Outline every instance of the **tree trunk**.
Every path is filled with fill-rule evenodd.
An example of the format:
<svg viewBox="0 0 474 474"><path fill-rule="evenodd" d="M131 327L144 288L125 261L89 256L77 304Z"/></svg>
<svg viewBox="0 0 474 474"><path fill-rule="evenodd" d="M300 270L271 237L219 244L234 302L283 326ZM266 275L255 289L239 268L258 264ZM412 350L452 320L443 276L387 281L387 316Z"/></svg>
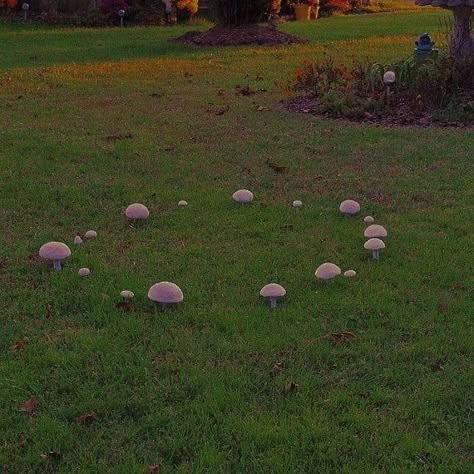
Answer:
<svg viewBox="0 0 474 474"><path fill-rule="evenodd" d="M467 58L474 55L474 42L471 33L471 21L472 7L457 7L453 9L454 19L454 28L452 40L451 51L452 55L456 58Z"/></svg>

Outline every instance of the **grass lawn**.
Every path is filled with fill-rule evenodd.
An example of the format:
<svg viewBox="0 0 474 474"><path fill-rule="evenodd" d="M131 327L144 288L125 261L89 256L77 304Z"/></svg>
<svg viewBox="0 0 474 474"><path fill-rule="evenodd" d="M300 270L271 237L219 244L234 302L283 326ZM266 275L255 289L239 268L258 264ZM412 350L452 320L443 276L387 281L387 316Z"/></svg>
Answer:
<svg viewBox="0 0 474 474"><path fill-rule="evenodd" d="M45 472L145 472L148 465L158 463L162 472L425 472L467 473L471 470L470 415L472 345L473 129L404 129L363 126L284 112L278 102L286 96L273 82L284 81L298 63L330 54L341 60L363 59L393 61L409 56L418 33L436 32L445 12L429 10L326 19L310 24L285 23L282 29L311 39L307 45L277 48L195 49L167 41L190 28L71 29L0 23L0 291L3 303L0 318L0 471L8 473ZM151 284L165 279L181 286L186 298L179 310L156 314L146 295ZM363 248L363 216L370 213L389 233L380 262L374 263ZM58 274L36 257L40 245L53 239L69 243L74 253ZM357 271L357 277L320 285L313 276L316 267L327 260ZM260 287L275 280L287 288L286 300L271 312L259 296ZM146 203L152 213L145 225L129 226L123 216L124 207L135 201ZM363 215L349 220L338 213L339 202L349 197L360 201ZM122 289L135 291L134 311L126 313L114 308ZM257 196L253 204L241 207L232 202L231 193L245 186ZM74 248L72 238L94 228L99 237ZM327 334L350 330L358 338L337 345ZM32 416L20 411L20 404L36 395L37 406ZM234 86L247 84L259 92L249 97L237 94ZM274 174L266 160L288 167L288 173ZM97 419L80 425L76 417L94 411ZM293 199L302 199L306 207L298 213L289 207ZM283 372L274 378L269 373L276 362L283 363ZM76 271L86 265L93 273L81 280ZM296 393L285 394L287 382L299 384ZM180 198L189 201L187 209L176 208ZM9 349L27 337L23 350Z"/></svg>

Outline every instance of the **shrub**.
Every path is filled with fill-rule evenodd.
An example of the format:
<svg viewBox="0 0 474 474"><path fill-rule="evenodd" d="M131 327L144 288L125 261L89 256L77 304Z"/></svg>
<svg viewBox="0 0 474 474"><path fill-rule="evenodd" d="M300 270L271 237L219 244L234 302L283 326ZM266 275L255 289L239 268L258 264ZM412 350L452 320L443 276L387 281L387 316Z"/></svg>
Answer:
<svg viewBox="0 0 474 474"><path fill-rule="evenodd" d="M266 20L273 4L272 0L213 0L212 4L213 10L218 21L222 25L238 25L258 23L259 21Z"/></svg>

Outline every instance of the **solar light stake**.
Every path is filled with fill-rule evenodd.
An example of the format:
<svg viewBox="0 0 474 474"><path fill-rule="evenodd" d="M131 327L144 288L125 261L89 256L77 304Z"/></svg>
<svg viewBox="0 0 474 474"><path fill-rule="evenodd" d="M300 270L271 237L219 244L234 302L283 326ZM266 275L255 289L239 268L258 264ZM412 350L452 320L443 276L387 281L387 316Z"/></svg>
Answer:
<svg viewBox="0 0 474 474"><path fill-rule="evenodd" d="M124 19L125 13L126 13L124 9L120 9L118 12L118 14L120 18L120 27L124 27Z"/></svg>
<svg viewBox="0 0 474 474"><path fill-rule="evenodd" d="M29 4L25 2L22 6L24 17L24 21L27 21L28 17L28 13L30 6Z"/></svg>

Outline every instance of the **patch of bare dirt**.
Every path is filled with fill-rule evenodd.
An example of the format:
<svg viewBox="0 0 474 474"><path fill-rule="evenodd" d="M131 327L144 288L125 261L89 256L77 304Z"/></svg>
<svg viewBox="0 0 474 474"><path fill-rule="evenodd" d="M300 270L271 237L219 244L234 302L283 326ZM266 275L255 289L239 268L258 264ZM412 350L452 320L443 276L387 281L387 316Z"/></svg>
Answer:
<svg viewBox="0 0 474 474"><path fill-rule="evenodd" d="M264 45L268 46L277 45L300 44L308 41L283 32L271 27L267 27L256 25L243 25L245 26L229 27L216 26L205 32L191 31L175 39L175 41L190 45L203 46L228 46L251 45Z"/></svg>
<svg viewBox="0 0 474 474"><path fill-rule="evenodd" d="M293 112L304 113L361 124L366 124L381 125L391 127L450 127L472 129L473 125L467 123L461 122L440 121L434 117L431 111L427 110L415 110L401 99L397 104L392 106L387 112L379 114L372 114L367 112L363 117L350 119L346 117L340 117L327 113L322 114L317 112L318 104L318 99L306 96L300 96L283 103L283 107L288 111Z"/></svg>

